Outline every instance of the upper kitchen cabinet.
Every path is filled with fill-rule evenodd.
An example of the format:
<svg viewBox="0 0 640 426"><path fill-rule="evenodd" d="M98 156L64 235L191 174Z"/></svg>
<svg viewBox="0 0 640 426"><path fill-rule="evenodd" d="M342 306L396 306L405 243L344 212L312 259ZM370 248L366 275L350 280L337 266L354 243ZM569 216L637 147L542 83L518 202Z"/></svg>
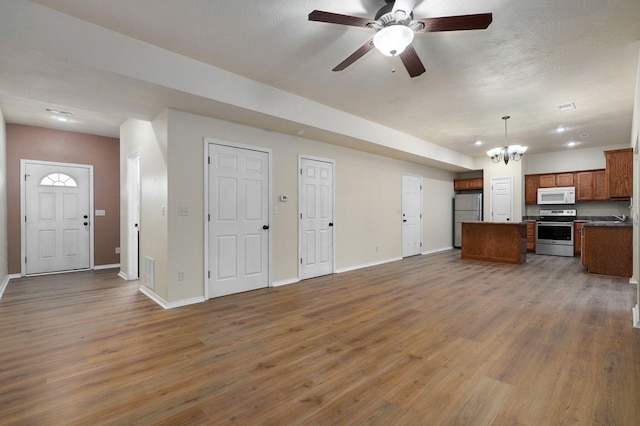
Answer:
<svg viewBox="0 0 640 426"><path fill-rule="evenodd" d="M614 199L629 199L632 195L633 158L633 148L626 148L617 150L604 151L606 165L605 169L606 175L606 181L609 198Z"/></svg>
<svg viewBox="0 0 640 426"><path fill-rule="evenodd" d="M574 186L574 172L569 172L567 173L554 173L539 175L539 188L563 187L567 187Z"/></svg>
<svg viewBox="0 0 640 426"><path fill-rule="evenodd" d="M539 187L539 175L525 175L525 204L537 204L537 191Z"/></svg>
<svg viewBox="0 0 640 426"><path fill-rule="evenodd" d="M592 170L588 171L575 172L576 201L601 201L609 199L606 183L605 174L605 170Z"/></svg>
<svg viewBox="0 0 640 426"><path fill-rule="evenodd" d="M454 179L454 190L460 191L469 190L483 190L483 177L477 178Z"/></svg>

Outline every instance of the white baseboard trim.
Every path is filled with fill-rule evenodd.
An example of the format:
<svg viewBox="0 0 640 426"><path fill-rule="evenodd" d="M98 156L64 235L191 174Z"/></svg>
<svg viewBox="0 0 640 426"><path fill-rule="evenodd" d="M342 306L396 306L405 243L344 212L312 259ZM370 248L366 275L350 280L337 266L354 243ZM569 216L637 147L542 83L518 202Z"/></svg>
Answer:
<svg viewBox="0 0 640 426"><path fill-rule="evenodd" d="M396 257L398 258L394 258L377 261L368 263L341 268L336 270L336 273L342 273L351 271L365 268L379 265L383 264L398 261L403 259L400 257Z"/></svg>
<svg viewBox="0 0 640 426"><path fill-rule="evenodd" d="M121 278L128 281L129 280L130 280L127 275L126 273L121 270L117 275Z"/></svg>
<svg viewBox="0 0 640 426"><path fill-rule="evenodd" d="M2 298L3 294L7 287L11 279L17 279L22 277L21 274L8 274L3 280L1 284L0 285L0 299Z"/></svg>
<svg viewBox="0 0 640 426"><path fill-rule="evenodd" d="M272 283L271 286L272 287L277 287L292 284L298 283L300 280L297 278L289 278L291 279L280 280Z"/></svg>
<svg viewBox="0 0 640 426"><path fill-rule="evenodd" d="M142 285L139 287L139 291L144 294L163 308L166 309L171 309L204 302L205 300L203 296L194 297L189 299L185 299L177 301L172 302L168 302L163 299L148 288Z"/></svg>
<svg viewBox="0 0 640 426"><path fill-rule="evenodd" d="M0 285L0 299L1 299L4 292L7 287L10 280L10 276L9 275L5 276L5 277Z"/></svg>
<svg viewBox="0 0 640 426"><path fill-rule="evenodd" d="M447 246L449 247L445 247L431 250L427 251L424 251L420 254L425 255L432 254L453 249L453 246Z"/></svg>
<svg viewBox="0 0 640 426"><path fill-rule="evenodd" d="M633 277L632 276L629 280L629 283L632 285L638 285L638 280Z"/></svg>
<svg viewBox="0 0 640 426"><path fill-rule="evenodd" d="M640 328L640 310L637 304L632 308L633 318L633 324L634 328Z"/></svg>
<svg viewBox="0 0 640 426"><path fill-rule="evenodd" d="M118 264L114 264L98 265L94 265L94 270L99 270L108 269L119 268L120 266L119 262Z"/></svg>

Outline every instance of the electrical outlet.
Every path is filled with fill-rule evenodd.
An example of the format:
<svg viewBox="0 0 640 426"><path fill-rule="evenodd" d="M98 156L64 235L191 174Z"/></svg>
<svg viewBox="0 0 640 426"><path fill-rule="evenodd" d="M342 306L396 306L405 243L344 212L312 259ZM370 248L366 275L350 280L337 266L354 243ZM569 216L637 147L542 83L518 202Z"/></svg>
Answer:
<svg viewBox="0 0 640 426"><path fill-rule="evenodd" d="M121 249L120 247L116 247L115 250L115 254L119 254L121 253Z"/></svg>
<svg viewBox="0 0 640 426"><path fill-rule="evenodd" d="M178 281L184 281L185 277L185 275L184 271L179 271L178 274Z"/></svg>

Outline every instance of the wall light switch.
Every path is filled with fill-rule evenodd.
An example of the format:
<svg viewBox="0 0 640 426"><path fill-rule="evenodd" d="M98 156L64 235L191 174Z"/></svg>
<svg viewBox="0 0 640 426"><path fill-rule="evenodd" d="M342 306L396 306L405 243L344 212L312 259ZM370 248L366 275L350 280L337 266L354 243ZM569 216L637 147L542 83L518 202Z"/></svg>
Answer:
<svg viewBox="0 0 640 426"><path fill-rule="evenodd" d="M178 215L181 216L187 216L189 215L187 207L179 207L178 210Z"/></svg>
<svg viewBox="0 0 640 426"><path fill-rule="evenodd" d="M95 216L104 216L106 215L106 211L104 210L95 210Z"/></svg>

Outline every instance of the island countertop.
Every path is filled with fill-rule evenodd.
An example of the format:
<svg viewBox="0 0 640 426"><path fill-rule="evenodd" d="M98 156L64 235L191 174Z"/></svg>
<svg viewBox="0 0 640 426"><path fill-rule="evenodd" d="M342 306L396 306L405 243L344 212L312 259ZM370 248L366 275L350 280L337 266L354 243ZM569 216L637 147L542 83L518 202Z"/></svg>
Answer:
<svg viewBox="0 0 640 426"><path fill-rule="evenodd" d="M462 222L461 251L461 258L466 259L504 263L517 264L521 264L526 262L526 223L522 222L517 223L499 222L487 222L473 221L473 222Z"/></svg>

